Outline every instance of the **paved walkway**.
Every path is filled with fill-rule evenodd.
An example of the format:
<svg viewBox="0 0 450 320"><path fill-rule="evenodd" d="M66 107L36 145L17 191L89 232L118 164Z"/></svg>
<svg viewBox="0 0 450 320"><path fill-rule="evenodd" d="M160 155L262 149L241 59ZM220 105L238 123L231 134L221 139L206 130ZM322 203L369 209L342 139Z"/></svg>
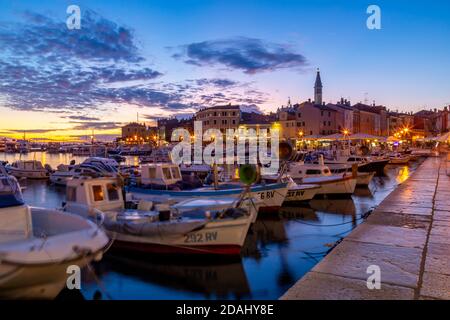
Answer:
<svg viewBox="0 0 450 320"><path fill-rule="evenodd" d="M441 299L450 299L450 177L446 175L446 165L445 158L428 158L409 179L396 188L376 209L365 222L361 224L354 230L328 255L281 297L281 299ZM381 272L381 289L368 290L366 281L369 276L366 269L370 265L379 265Z"/></svg>

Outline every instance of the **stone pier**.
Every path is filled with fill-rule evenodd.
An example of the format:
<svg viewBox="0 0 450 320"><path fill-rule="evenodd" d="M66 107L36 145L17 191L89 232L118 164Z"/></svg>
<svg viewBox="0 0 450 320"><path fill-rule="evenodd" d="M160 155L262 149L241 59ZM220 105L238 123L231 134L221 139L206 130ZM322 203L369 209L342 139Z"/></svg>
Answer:
<svg viewBox="0 0 450 320"><path fill-rule="evenodd" d="M426 159L411 177L395 189L374 211L367 220L357 227L319 263L280 298L284 300L303 299L444 299L450 299L450 176L446 175L446 158L431 158ZM381 289L368 289L367 280L371 273L367 273L367 268L372 265L379 266L381 273Z"/></svg>

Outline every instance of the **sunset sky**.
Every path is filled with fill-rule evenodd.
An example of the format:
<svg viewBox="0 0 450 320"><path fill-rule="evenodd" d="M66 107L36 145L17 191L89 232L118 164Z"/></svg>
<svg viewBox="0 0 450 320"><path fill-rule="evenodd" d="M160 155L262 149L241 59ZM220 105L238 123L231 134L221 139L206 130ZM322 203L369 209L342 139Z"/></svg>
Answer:
<svg viewBox="0 0 450 320"><path fill-rule="evenodd" d="M366 100L404 111L417 111L424 108L441 108L450 103L450 1L318 1L254 0L202 1L198 0L162 1L94 1L34 1L0 0L0 136L20 136L70 140L89 135L93 129L99 137L118 133L120 125L138 118L150 124L156 118L171 115L183 116L190 115L201 107L227 103L239 104L248 110L274 111L291 97L293 103L312 98L316 67L321 70L325 102L335 102L343 96L353 103ZM370 30L366 28L367 6L375 3L381 7L382 30ZM66 8L73 4L81 7L81 30L68 30Z"/></svg>

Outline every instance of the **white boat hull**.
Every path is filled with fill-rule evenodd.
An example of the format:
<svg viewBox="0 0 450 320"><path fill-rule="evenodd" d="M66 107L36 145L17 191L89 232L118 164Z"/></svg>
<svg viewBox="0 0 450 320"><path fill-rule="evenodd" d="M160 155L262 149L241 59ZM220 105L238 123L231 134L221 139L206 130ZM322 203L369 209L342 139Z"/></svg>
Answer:
<svg viewBox="0 0 450 320"><path fill-rule="evenodd" d="M314 185L307 187L300 185L296 186L298 187L290 188L288 191L284 201L286 202L290 202L307 201L313 199L314 197L321 188L319 185Z"/></svg>
<svg viewBox="0 0 450 320"><path fill-rule="evenodd" d="M37 208L26 209L23 205L18 211L26 218L26 213L22 210L29 210L32 222L28 222L31 233L27 232L10 239L1 238L0 249L2 255L0 261L0 298L13 299L53 299L66 284L68 277L68 266L75 265L82 268L95 259L101 258L103 251L108 243L108 237L93 223L74 215L70 215L59 211ZM10 217L10 213L18 207L11 207L1 210L0 213ZM18 230L17 225L9 228L13 230ZM3 227L8 231L8 226ZM45 239L41 235L47 235Z"/></svg>
<svg viewBox="0 0 450 320"><path fill-rule="evenodd" d="M322 187L317 191L317 195L350 195L354 193L356 186L357 179L350 176L346 177L338 177L333 176L329 177L325 177L329 179L319 178L304 178L303 181L304 183L313 184L317 184Z"/></svg>
<svg viewBox="0 0 450 320"><path fill-rule="evenodd" d="M245 218L208 222L202 229L182 234L167 235L159 234L152 236L137 236L120 233L109 233L109 236L115 240L114 245L117 248L154 253L168 253L222 255L234 255L239 254L250 226L255 217L249 216Z"/></svg>
<svg viewBox="0 0 450 320"><path fill-rule="evenodd" d="M357 179L357 183L355 183L359 186L368 186L375 174L375 172L367 172L369 173L362 172L358 172Z"/></svg>
<svg viewBox="0 0 450 320"><path fill-rule="evenodd" d="M54 175L50 175L50 180L53 184L62 186L66 186L68 181L72 179L74 177L70 175L64 175L52 174Z"/></svg>

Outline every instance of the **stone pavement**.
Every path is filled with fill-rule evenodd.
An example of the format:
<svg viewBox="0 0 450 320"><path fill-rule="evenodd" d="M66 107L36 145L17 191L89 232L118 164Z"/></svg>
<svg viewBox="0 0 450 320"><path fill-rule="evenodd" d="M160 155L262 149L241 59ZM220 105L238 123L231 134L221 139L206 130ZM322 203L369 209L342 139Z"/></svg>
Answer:
<svg viewBox="0 0 450 320"><path fill-rule="evenodd" d="M446 175L446 159L429 157L410 178L396 188L374 211L367 220L356 228L319 263L282 296L281 300L307 299L450 299L450 176ZM369 276L366 269L371 265L380 266L381 276L381 288L369 290L366 282Z"/></svg>

